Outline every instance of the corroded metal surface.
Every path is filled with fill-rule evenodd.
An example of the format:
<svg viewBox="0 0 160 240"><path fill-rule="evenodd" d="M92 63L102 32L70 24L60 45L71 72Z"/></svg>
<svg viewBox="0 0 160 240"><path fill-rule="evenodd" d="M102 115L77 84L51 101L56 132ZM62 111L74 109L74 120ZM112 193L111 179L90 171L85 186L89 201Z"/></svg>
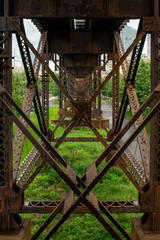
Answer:
<svg viewBox="0 0 160 240"><path fill-rule="evenodd" d="M138 205L138 201L101 201L101 202L105 208L106 208L112 213L139 213L141 212L140 205ZM53 211L59 204L61 202L55 201L25 201L22 211L24 213L41 213L43 210L43 213L49 213ZM90 212L86 207L85 205L81 203L74 212L77 213L90 213Z"/></svg>
<svg viewBox="0 0 160 240"><path fill-rule="evenodd" d="M159 230L160 195L159 152L159 120L160 98L159 75L159 40L160 36L159 5L159 0L129 0L126 5L126 0L101 1L91 0L86 5L86 1L64 0L59 1L45 0L27 0L0 0L0 136L1 140L0 151L0 231L10 231L14 228L19 229L21 222L18 213L26 212L51 213L31 238L32 240L37 239L59 213L63 213L61 217L43 239L49 239L59 228L73 212L90 212L97 218L114 239L132 239L120 225L111 213L116 212L145 212L142 221L146 230L155 232ZM96 137L92 138L76 138L76 141L100 141L105 148L103 152L89 168L81 179L66 161L58 152L59 145L65 141L74 141L74 138L66 137L76 125L89 127ZM23 193L47 162L54 169L71 189L64 199L60 202L37 201L23 202ZM91 191L114 164L118 164L140 193L138 202L124 201L103 202ZM147 32L151 32L152 38L152 94L143 105L139 106L135 88L134 81ZM12 32L16 33L28 83L27 90L22 110L17 105L11 97L12 90L11 71L11 36ZM104 139L92 122L92 116L101 119L101 92L113 76L113 128L108 134ZM51 132L49 128L49 74L60 88L59 114L61 123ZM130 18L141 18L140 25L136 38L125 53L120 40L119 31ZM37 51L25 35L23 24L23 17L31 18L42 34L41 40ZM142 165L127 148L136 136L141 146L142 160ZM126 85L120 108L119 107L119 83L118 74L121 65ZM34 147L28 156L21 162L21 153L25 135ZM55 138L54 133L67 116L72 117L69 125L64 131L61 137ZM130 102L133 117L121 131L121 128L128 102ZM103 82L101 82L101 69L105 70L106 59L114 62L112 71L107 75ZM39 123L40 130L28 119L33 101ZM43 67L42 75L42 107L37 86L37 80L41 63ZM149 153L149 144L144 127L152 118L151 129L151 146L152 158ZM19 128L16 134L12 157L12 120ZM135 131L129 137L126 142L122 142L121 138L134 123ZM49 59L55 63L55 69L60 71L58 78L49 66ZM150 104L151 110L144 120L141 115ZM133 51L130 67L125 59ZM33 66L30 55L30 49L36 56ZM100 171L96 170L105 158L108 158ZM27 127L28 125L40 139L39 142ZM20 116L19 118L13 113L14 108ZM56 142L53 148L50 141ZM45 43L48 33L47 45ZM115 46L115 39L117 44L117 50ZM103 53L103 60L100 58Z"/></svg>
<svg viewBox="0 0 160 240"><path fill-rule="evenodd" d="M122 64L123 73L125 81L126 87L124 91L124 95L123 100L121 104L122 105L121 109L122 111L122 108L125 112L128 104L128 100L129 100L132 113L133 116L135 113L139 108L139 103L136 91L134 81L135 83L135 78L143 48L145 40L145 35L137 44L134 49L133 52L130 67L129 69L126 61L125 64ZM145 129L143 129L141 133L138 136L138 141L142 158L142 160L145 171L146 178L149 179L149 169L150 151L149 140ZM124 54L124 51L121 39L119 34L116 31L115 36L117 46L120 57ZM124 114L121 110L119 115L119 119L117 119L117 127L123 124L122 123L121 114L124 118ZM141 115L135 124L136 129L143 120L143 117ZM139 30L140 32L141 25L141 21L140 23ZM115 133L117 131L116 127Z"/></svg>
<svg viewBox="0 0 160 240"><path fill-rule="evenodd" d="M86 196L102 177L106 172L114 163L128 146L131 142L138 134L157 111L160 107L159 100L148 116L128 140L118 151L111 159L101 171L90 183L85 189L82 194L72 180L71 176L69 177L59 166L56 162L51 156L33 136L28 131L14 114L5 101L1 99L1 101L6 109L10 112L11 117L22 131L25 131L26 135L29 139L39 150L44 158L50 163L53 168L57 170L60 175L79 197L69 209L65 213L62 218L57 225L53 228L49 234L50 237L59 227L63 222L66 216L70 215L72 211L76 208L78 203L81 202L81 194L83 198ZM28 123L37 133L48 147L52 149L53 153L58 157L58 159L65 163L63 159L53 147L49 143L47 140L31 122L21 111L8 94L5 90L4 93L7 99L17 110L24 118ZM103 217L99 215L96 208L85 198L85 204L89 209L99 220L106 228L110 232L113 237L120 239L114 229L109 227L108 223L104 219ZM124 235L124 236L128 236L124 230L120 226L112 216L111 216L106 208L98 202L100 207L109 218L120 230ZM149 105L146 101L146 104L141 108L139 110L133 119L135 120L130 119L132 124L141 113L143 108ZM155 91L147 102L153 101L154 94L159 94L159 92ZM35 235L38 234L39 235L44 228L44 224L43 224ZM101 161L106 156L107 148L101 156ZM48 225L51 220L46 220ZM36 239L34 235L31 239ZM66 167L69 165L67 163ZM83 182L83 187L85 186ZM60 203L60 207L61 205L63 203Z"/></svg>
<svg viewBox="0 0 160 240"><path fill-rule="evenodd" d="M13 178L15 179L17 175L19 163L20 163L21 155L23 148L23 147L25 136L20 130L20 129L17 128L15 135L13 147L13 162L14 166L13 173ZM35 83L29 83L29 75L28 77L28 84L22 107L22 110L29 116L31 111L33 100L34 99L36 86ZM38 47L38 52L39 52L41 56L43 53L46 40L47 34L45 31L41 36ZM35 72L35 80L37 83L40 67L40 62L35 58L33 66L33 68ZM25 124L24 122L25 126L27 126L26 122ZM28 72L30 72L29 70Z"/></svg>

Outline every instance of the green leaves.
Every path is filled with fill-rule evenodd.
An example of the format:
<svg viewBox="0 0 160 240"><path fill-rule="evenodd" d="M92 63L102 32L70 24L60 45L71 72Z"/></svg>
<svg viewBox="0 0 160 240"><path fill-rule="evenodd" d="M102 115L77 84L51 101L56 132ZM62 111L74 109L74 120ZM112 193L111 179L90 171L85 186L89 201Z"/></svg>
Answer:
<svg viewBox="0 0 160 240"><path fill-rule="evenodd" d="M105 86L102 91L102 94L105 96L111 97L113 96L112 89L112 83L113 85L112 81L112 77L107 84ZM119 86L119 91L120 99L121 99L123 94L124 88L124 79L122 75L120 73ZM102 83L104 80L105 79L102 79Z"/></svg>
<svg viewBox="0 0 160 240"><path fill-rule="evenodd" d="M49 81L49 85L50 93L54 96L59 96L59 87L58 86L52 78L50 76ZM55 75L59 78L58 74L55 73Z"/></svg>
<svg viewBox="0 0 160 240"><path fill-rule="evenodd" d="M149 96L151 92L150 74L150 63L148 60L147 62L142 59L140 62L136 77L135 82L135 84L136 90L140 105L142 105ZM149 106L144 113L144 117L146 116L150 109L149 110Z"/></svg>
<svg viewBox="0 0 160 240"><path fill-rule="evenodd" d="M22 105L25 93L26 92L27 82L25 74L25 72L15 72L13 73L12 82L12 94L13 98L17 104L21 107Z"/></svg>

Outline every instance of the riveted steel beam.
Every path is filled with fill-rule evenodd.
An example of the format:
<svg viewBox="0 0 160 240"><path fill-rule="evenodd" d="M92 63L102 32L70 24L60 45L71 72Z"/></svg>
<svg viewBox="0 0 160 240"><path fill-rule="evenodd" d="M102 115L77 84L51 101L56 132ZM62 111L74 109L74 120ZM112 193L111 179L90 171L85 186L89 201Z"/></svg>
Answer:
<svg viewBox="0 0 160 240"><path fill-rule="evenodd" d="M2 104L0 104L0 203L1 201L0 208L0 232L10 232L14 230L20 230L21 219L17 212L19 212L21 207L21 203L22 199L17 195L18 189L14 189L13 177L12 140L13 123ZM7 19L9 12L9 1L0 2L0 11L3 17L3 22L0 21L0 84L7 89L7 90L12 95L12 35L10 29L8 25L8 19ZM10 105L2 94L2 98Z"/></svg>
<svg viewBox="0 0 160 240"><path fill-rule="evenodd" d="M105 208L106 208L112 213L138 213L142 212L139 205L138 206L138 201L129 201L125 200L127 201L101 201L101 202ZM58 206L60 202L56 201L25 201L22 211L24 213L42 213L40 212L46 213L50 213ZM75 213L90 213L90 212L86 207L85 205L81 203L74 212Z"/></svg>
<svg viewBox="0 0 160 240"><path fill-rule="evenodd" d="M71 18L98 17L108 17L113 18L111 17L119 18L117 17L132 18L139 18L143 16L154 16L153 10L153 6L152 1L146 0L140 0L142 1L137 0L133 1L134 0L128 0L127 6L125 0L119 0L107 1L105 0L101 1L95 0L91 0L87 6L85 0L82 0L81 3L74 0L71 1L67 0L61 0L60 3L58 1L46 0L48 1L40 0L39 1L33 0L27 0L29 1L21 0L12 0L11 10L12 8L11 14L12 16L27 17L31 18L38 17L67 17Z"/></svg>

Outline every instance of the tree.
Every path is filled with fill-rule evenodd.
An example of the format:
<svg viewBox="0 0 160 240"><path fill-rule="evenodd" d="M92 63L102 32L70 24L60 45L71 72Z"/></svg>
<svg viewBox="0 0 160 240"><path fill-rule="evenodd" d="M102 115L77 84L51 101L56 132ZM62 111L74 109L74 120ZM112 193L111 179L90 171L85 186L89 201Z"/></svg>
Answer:
<svg viewBox="0 0 160 240"><path fill-rule="evenodd" d="M150 62L148 61L146 62L142 59L140 62L136 77L135 81L135 85L139 101L140 105L141 104L147 99L150 94L151 90L150 81Z"/></svg>
<svg viewBox="0 0 160 240"><path fill-rule="evenodd" d="M138 70L136 75L135 84L136 90L140 105L142 105L144 102L149 96L151 92L150 75L150 63L148 60L147 62L142 59L140 62ZM145 117L148 112L149 110L149 107L148 107L144 114Z"/></svg>
<svg viewBox="0 0 160 240"><path fill-rule="evenodd" d="M59 96L59 88L55 81L50 77L49 80L49 85L50 93L54 96ZM59 75L55 73L55 74L59 79Z"/></svg>
<svg viewBox="0 0 160 240"><path fill-rule="evenodd" d="M12 96L15 102L16 102L21 108L24 100L24 97L26 93L27 87L27 79L24 71L22 72L13 72L12 79ZM38 81L38 85L37 83L39 95L41 94L42 88L41 80L39 77Z"/></svg>
<svg viewBox="0 0 160 240"><path fill-rule="evenodd" d="M26 75L25 77L25 72L13 72L12 81L12 94L13 98L17 104L21 107L22 107L22 105L24 98L26 90L27 84Z"/></svg>
<svg viewBox="0 0 160 240"><path fill-rule="evenodd" d="M107 84L105 86L102 91L102 94L105 96L112 97L112 77ZM124 88L124 79L122 75L120 73L119 86L119 91L120 101L121 99L123 94ZM104 77L102 80L102 83L105 79Z"/></svg>

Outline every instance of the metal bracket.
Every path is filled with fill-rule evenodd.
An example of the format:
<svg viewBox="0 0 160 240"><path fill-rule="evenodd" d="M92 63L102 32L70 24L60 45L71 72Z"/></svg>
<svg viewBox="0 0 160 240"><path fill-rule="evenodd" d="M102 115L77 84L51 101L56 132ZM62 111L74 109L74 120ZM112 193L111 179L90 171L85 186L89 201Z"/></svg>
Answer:
<svg viewBox="0 0 160 240"><path fill-rule="evenodd" d="M5 31L6 29L6 17L0 17L0 31Z"/></svg>
<svg viewBox="0 0 160 240"><path fill-rule="evenodd" d="M14 190L8 187L1 187L0 192L0 213L4 213L5 212L9 213L14 214L21 212L22 203L23 201L22 202L22 197L17 194Z"/></svg>
<svg viewBox="0 0 160 240"><path fill-rule="evenodd" d="M141 201L140 199L141 205L141 211L149 213L149 212L153 212L154 210L154 204L150 204L154 202L154 198L155 192L154 188L150 188L148 191L141 196Z"/></svg>
<svg viewBox="0 0 160 240"><path fill-rule="evenodd" d="M113 54L115 53L108 53L108 60L117 60L118 62L119 58L119 57L118 53Z"/></svg>
<svg viewBox="0 0 160 240"><path fill-rule="evenodd" d="M91 103L89 102L83 102L73 101L72 110L73 114L73 118L76 114L77 115L81 114L82 111L82 116L81 121L82 119L85 123L86 122L85 119L86 117L90 122L91 120ZM84 115L84 119L83 117Z"/></svg>
<svg viewBox="0 0 160 240"><path fill-rule="evenodd" d="M6 91L4 87L0 84L0 95L1 95Z"/></svg>
<svg viewBox="0 0 160 240"><path fill-rule="evenodd" d="M20 18L16 17L0 17L0 31L6 31L6 30L8 31L15 32L15 26L14 28L12 24L13 22L16 23L17 26L20 31Z"/></svg>
<svg viewBox="0 0 160 240"><path fill-rule="evenodd" d="M160 31L160 18L158 17L144 17L143 20L143 30L145 29L146 32L151 32Z"/></svg>

